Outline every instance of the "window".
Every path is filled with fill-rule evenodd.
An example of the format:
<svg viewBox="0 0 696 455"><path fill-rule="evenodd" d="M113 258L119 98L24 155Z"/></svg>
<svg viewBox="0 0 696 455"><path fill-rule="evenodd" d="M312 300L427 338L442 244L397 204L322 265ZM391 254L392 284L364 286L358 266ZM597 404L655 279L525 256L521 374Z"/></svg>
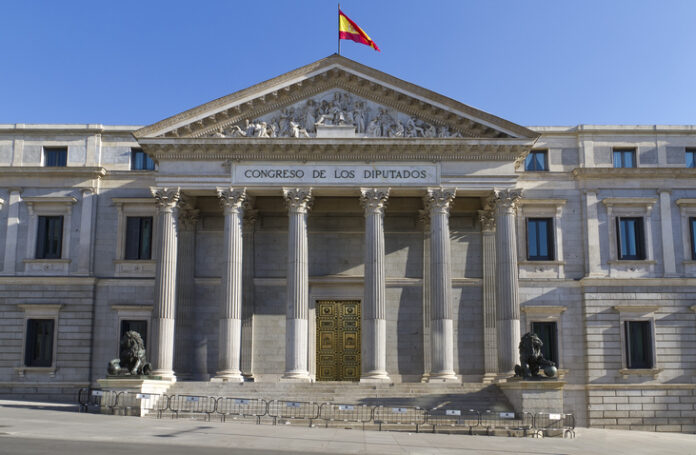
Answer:
<svg viewBox="0 0 696 455"><path fill-rule="evenodd" d="M696 148L687 148L685 154L685 159L686 167L689 168L696 168Z"/></svg>
<svg viewBox="0 0 696 455"><path fill-rule="evenodd" d="M35 259L60 259L62 254L63 222L63 216L38 216L38 226Z"/></svg>
<svg viewBox="0 0 696 455"><path fill-rule="evenodd" d="M634 147L630 149L613 149L613 160L614 168L636 168L636 151Z"/></svg>
<svg viewBox="0 0 696 455"><path fill-rule="evenodd" d="M67 147L44 147L43 151L44 153L44 167L66 167L67 163Z"/></svg>
<svg viewBox="0 0 696 455"><path fill-rule="evenodd" d="M124 259L129 260L147 260L151 259L152 230L153 224L153 217L127 217L126 230L126 246Z"/></svg>
<svg viewBox="0 0 696 455"><path fill-rule="evenodd" d="M527 218L527 256L528 260L554 260L553 222L553 218Z"/></svg>
<svg viewBox="0 0 696 455"><path fill-rule="evenodd" d="M651 323L650 321L624 321L625 333L626 363L628 369L649 369L653 368L653 361Z"/></svg>
<svg viewBox="0 0 696 455"><path fill-rule="evenodd" d="M552 361L558 366L559 365L558 356L557 322L554 321L550 322L531 322L531 331L536 334L541 340L543 344L541 351L545 359Z"/></svg>
<svg viewBox="0 0 696 455"><path fill-rule="evenodd" d="M25 366L30 367L51 367L53 360L53 347L55 319L27 319L26 335L25 356Z"/></svg>
<svg viewBox="0 0 696 455"><path fill-rule="evenodd" d="M119 343L121 339L126 332L131 330L135 331L139 333L144 343L145 347L147 347L147 320L121 320Z"/></svg>
<svg viewBox="0 0 696 455"><path fill-rule="evenodd" d="M696 260L696 218L694 217L689 217L690 234L691 258L692 260Z"/></svg>
<svg viewBox="0 0 696 455"><path fill-rule="evenodd" d="M142 149L138 148L131 148L131 170L154 170L155 166L154 162Z"/></svg>
<svg viewBox="0 0 696 455"><path fill-rule="evenodd" d="M645 260L643 225L643 217L617 217L617 227L618 257L619 260Z"/></svg>
<svg viewBox="0 0 696 455"><path fill-rule="evenodd" d="M526 158L525 163L525 171L548 171L547 160L547 150L532 150Z"/></svg>

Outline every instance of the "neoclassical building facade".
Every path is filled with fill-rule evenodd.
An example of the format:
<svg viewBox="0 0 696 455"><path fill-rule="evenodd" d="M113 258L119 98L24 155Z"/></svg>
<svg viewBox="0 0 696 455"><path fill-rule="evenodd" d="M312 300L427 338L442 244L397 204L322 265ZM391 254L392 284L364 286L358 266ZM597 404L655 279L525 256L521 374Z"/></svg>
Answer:
<svg viewBox="0 0 696 455"><path fill-rule="evenodd" d="M118 356L119 337L132 328L143 335L156 376L179 381L314 381L498 383L513 374L521 334L534 330L544 342L544 355L558 364L565 408L586 425L674 431L696 431L696 130L689 126L630 126L522 127L342 57L335 55L145 127L89 125L0 125L0 395L41 397L70 394L104 376L108 361Z"/></svg>

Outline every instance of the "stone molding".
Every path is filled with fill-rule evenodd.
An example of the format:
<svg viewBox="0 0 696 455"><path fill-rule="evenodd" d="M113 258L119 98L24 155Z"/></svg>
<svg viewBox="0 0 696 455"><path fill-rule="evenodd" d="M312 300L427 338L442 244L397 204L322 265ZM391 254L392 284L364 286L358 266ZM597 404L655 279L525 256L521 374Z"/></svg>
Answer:
<svg viewBox="0 0 696 455"><path fill-rule="evenodd" d="M617 179L621 178L638 179L673 179L696 178L696 169L671 167L631 168L616 168L610 167L604 168L594 167L592 168L577 168L572 171L572 175L578 180L603 179Z"/></svg>
<svg viewBox="0 0 696 455"><path fill-rule="evenodd" d="M521 307L521 311L529 315L542 315L540 314L549 315L559 315L568 309L566 306L554 305L525 305Z"/></svg>
<svg viewBox="0 0 696 455"><path fill-rule="evenodd" d="M496 223L495 215L494 211L490 209L484 210L478 210L478 216L481 227L482 232L490 232L495 231Z"/></svg>
<svg viewBox="0 0 696 455"><path fill-rule="evenodd" d="M308 213L311 209L314 199L312 193L312 188L283 188L283 196L289 211L299 213Z"/></svg>

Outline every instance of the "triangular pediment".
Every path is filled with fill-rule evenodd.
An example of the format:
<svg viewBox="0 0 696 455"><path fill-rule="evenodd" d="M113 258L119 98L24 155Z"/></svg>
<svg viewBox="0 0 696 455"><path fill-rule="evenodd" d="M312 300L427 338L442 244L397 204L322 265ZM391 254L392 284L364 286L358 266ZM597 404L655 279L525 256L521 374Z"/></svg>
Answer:
<svg viewBox="0 0 696 455"><path fill-rule="evenodd" d="M333 55L322 60L187 111L134 132L135 138L242 138L373 137L512 139L535 139L539 134L525 128L337 55Z"/></svg>

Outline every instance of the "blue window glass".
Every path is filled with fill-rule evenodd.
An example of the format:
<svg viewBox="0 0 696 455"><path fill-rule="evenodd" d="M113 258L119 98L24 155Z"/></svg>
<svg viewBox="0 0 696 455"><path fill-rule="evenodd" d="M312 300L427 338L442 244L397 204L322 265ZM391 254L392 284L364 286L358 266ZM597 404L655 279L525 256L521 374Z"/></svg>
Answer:
<svg viewBox="0 0 696 455"><path fill-rule="evenodd" d="M62 252L63 220L63 216L39 216L38 219L36 254L36 259L60 259Z"/></svg>
<svg viewBox="0 0 696 455"><path fill-rule="evenodd" d="M525 171L544 171L548 170L547 163L547 150L532 150L526 158L525 163Z"/></svg>
<svg viewBox="0 0 696 455"><path fill-rule="evenodd" d="M529 218L527 221L527 244L528 260L554 260L553 225L553 220L550 218Z"/></svg>
<svg viewBox="0 0 696 455"><path fill-rule="evenodd" d="M636 152L634 148L629 149L614 149L613 154L613 164L614 168L636 168L635 154Z"/></svg>
<svg viewBox="0 0 696 455"><path fill-rule="evenodd" d="M155 170L155 163L142 149L138 148L131 148L131 170Z"/></svg>
<svg viewBox="0 0 696 455"><path fill-rule="evenodd" d="M685 157L686 167L689 168L696 168L696 149L691 148L687 148L686 150Z"/></svg>
<svg viewBox="0 0 696 455"><path fill-rule="evenodd" d="M617 219L617 234L619 246L619 259L628 260L645 260L643 230L643 219L639 217L623 217Z"/></svg>
<svg viewBox="0 0 696 455"><path fill-rule="evenodd" d="M627 368L636 369L646 369L653 368L652 337L651 325L650 321L625 321L625 336Z"/></svg>
<svg viewBox="0 0 696 455"><path fill-rule="evenodd" d="M126 230L126 248L124 258L127 260L147 260L151 259L152 227L152 217L127 217Z"/></svg>
<svg viewBox="0 0 696 455"><path fill-rule="evenodd" d="M690 228L691 246L691 252L692 260L696 260L696 218L692 217L690 218L689 219Z"/></svg>
<svg viewBox="0 0 696 455"><path fill-rule="evenodd" d="M65 167L67 164L67 147L44 147L43 151L44 153L44 167Z"/></svg>

